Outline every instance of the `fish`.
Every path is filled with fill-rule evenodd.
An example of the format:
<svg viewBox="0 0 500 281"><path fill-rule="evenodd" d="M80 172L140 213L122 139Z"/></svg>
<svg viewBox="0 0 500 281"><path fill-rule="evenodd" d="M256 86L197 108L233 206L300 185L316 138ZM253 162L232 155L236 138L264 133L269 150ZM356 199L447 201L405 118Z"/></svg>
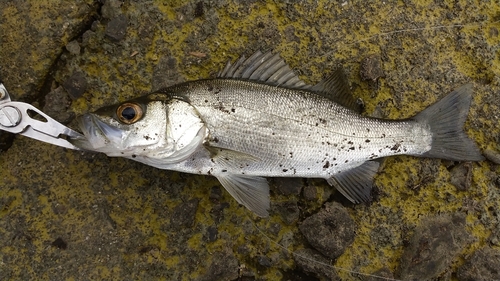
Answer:
<svg viewBox="0 0 500 281"><path fill-rule="evenodd" d="M472 99L472 84L461 86L413 117L400 120L379 119L360 114L360 103L351 95L349 83L342 67L336 67L329 76L315 85L309 85L302 81L277 53L257 51L249 57L242 56L232 64L230 60L216 78L196 80L177 84L119 104L105 107L78 117L78 124L85 138L70 140L74 145L86 150L104 153L111 157L125 157L157 168L195 174L215 176L226 190L242 205L261 217L269 216L270 201L268 177L323 178L353 203L369 202L374 178L381 164L376 159L398 155L438 158L456 161L482 161L483 157L478 147L466 134L463 129Z"/></svg>

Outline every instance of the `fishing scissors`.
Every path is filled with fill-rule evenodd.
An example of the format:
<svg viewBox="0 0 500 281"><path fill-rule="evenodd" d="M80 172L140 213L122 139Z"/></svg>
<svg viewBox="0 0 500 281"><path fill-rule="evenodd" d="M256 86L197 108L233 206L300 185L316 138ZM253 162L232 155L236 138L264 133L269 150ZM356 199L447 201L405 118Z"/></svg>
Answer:
<svg viewBox="0 0 500 281"><path fill-rule="evenodd" d="M83 135L63 125L47 115L35 107L27 103L11 101L11 99L3 83L0 83L0 130L2 130L16 134L20 134L40 141L67 148L76 150L80 150L79 148L70 143L67 139L70 138L75 139L84 137ZM38 115L40 120L35 119L30 116L29 113L33 116Z"/></svg>

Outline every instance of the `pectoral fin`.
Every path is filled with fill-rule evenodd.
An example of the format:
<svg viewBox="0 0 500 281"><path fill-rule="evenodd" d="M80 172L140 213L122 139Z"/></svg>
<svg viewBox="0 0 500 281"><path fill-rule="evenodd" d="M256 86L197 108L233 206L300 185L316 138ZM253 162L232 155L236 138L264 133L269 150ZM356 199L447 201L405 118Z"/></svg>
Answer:
<svg viewBox="0 0 500 281"><path fill-rule="evenodd" d="M373 161L368 161L357 167L339 174L327 179L328 183L333 186L347 198L354 203L368 202L370 198L370 194L373 183L373 178L378 170L380 163Z"/></svg>
<svg viewBox="0 0 500 281"><path fill-rule="evenodd" d="M269 187L267 180L265 178L252 176L238 175L228 173L215 176L224 187L237 201L239 203L243 205L261 217L268 217L268 210L270 206Z"/></svg>

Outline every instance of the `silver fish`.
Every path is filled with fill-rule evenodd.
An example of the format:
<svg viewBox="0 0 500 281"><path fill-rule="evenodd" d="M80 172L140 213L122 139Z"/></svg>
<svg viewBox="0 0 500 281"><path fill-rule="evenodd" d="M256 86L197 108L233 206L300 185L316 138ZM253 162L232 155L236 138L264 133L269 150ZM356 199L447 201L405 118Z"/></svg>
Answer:
<svg viewBox="0 0 500 281"><path fill-rule="evenodd" d="M246 60L243 56L234 64L228 63L215 79L198 80L175 85L136 99L117 105L103 108L79 118L80 127L86 139L73 140L74 144L84 149L105 153L109 156L129 158L158 168L190 173L216 176L225 188L238 202L262 217L268 216L269 203L269 189L266 177L291 177L324 178L353 203L369 201L373 178L379 167L378 158L402 154L462 161L478 161L483 159L479 150L462 130L471 101L472 85L466 84L412 118L401 120L384 120L359 115L357 102L349 95L349 86L343 71L339 68L328 78L313 86L305 85L278 54L257 52Z"/></svg>

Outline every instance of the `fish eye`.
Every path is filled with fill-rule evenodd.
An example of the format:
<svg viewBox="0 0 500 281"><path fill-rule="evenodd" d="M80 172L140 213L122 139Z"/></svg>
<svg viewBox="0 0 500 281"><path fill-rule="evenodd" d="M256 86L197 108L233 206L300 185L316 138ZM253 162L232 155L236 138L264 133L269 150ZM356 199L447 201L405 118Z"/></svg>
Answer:
<svg viewBox="0 0 500 281"><path fill-rule="evenodd" d="M120 105L117 109L116 114L120 122L126 124L132 124L136 122L140 119L142 118L143 114L142 107L135 103L125 103Z"/></svg>

